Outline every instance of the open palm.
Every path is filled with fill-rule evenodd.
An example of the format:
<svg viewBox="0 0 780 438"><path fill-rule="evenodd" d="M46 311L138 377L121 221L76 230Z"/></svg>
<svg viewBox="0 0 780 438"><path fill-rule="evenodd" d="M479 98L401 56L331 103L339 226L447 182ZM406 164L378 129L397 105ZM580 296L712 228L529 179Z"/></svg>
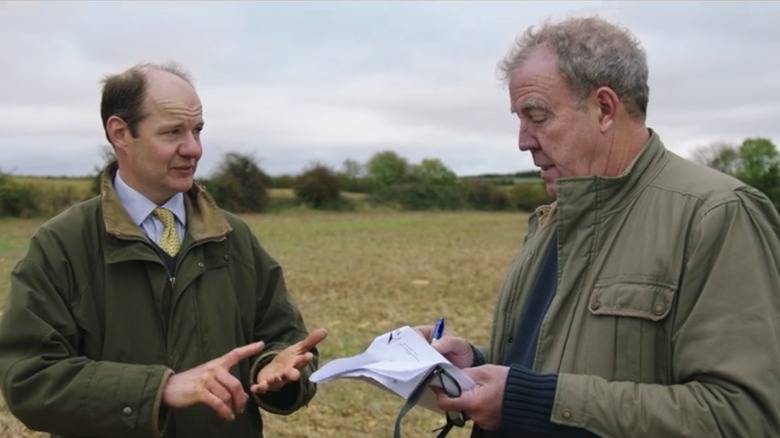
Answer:
<svg viewBox="0 0 780 438"><path fill-rule="evenodd" d="M261 369L257 376L256 383L251 386L250 391L257 393L264 393L281 389L284 385L290 382L299 380L301 375L300 370L312 361L313 355L310 350L314 348L317 344L327 337L327 331L321 328L314 331L303 340L286 348L276 355L273 360Z"/></svg>

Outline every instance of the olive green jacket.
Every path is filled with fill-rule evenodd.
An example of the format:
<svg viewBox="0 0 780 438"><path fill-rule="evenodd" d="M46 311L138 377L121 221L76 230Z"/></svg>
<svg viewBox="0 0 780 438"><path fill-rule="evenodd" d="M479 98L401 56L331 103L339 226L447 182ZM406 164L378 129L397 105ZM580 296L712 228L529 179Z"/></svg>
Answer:
<svg viewBox="0 0 780 438"><path fill-rule="evenodd" d="M171 373L187 370L254 341L263 340L267 345L259 357L239 362L231 371L248 391L257 370L282 349L306 337L303 319L286 290L281 267L266 253L243 221L217 208L211 197L197 185L185 194L187 232L176 261L176 277L169 277L167 267L141 229L133 223L117 198L108 175L113 172L103 172L102 195L75 206L42 225L32 239L28 251L11 273L11 288L0 326L0 385L10 411L30 428L64 436L105 437L262 437L261 409L287 415L307 403L314 395L316 386L307 380L318 361L316 349L314 361L302 371L303 378L276 393L250 398L246 411L234 421L226 422L204 404L176 410L161 409L161 389Z"/></svg>
<svg viewBox="0 0 780 438"><path fill-rule="evenodd" d="M551 422L582 428L604 437L776 437L780 432L780 216L765 196L734 179L685 160L666 150L655 133L625 175L615 178L590 177L559 180L555 205L540 208L530 219L528 233L519 257L512 265L498 299L488 362L503 363L552 234L557 232L558 287L541 325L533 370L559 374Z"/></svg>

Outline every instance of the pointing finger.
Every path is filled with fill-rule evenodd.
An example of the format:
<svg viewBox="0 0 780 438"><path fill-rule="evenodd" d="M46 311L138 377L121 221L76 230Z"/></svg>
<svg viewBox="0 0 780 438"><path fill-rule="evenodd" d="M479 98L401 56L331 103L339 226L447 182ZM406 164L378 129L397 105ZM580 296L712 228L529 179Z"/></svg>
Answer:
<svg viewBox="0 0 780 438"><path fill-rule="evenodd" d="M244 346L235 348L218 359L223 366L228 369L243 359L256 355L263 351L264 347L264 342L260 341L260 342L251 343Z"/></svg>

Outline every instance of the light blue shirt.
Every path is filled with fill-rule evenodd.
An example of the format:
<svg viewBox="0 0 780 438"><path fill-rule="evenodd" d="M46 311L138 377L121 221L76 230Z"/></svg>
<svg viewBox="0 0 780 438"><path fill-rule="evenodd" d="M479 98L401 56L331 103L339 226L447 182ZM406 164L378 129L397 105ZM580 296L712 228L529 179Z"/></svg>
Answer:
<svg viewBox="0 0 780 438"><path fill-rule="evenodd" d="M163 233L164 226L161 221L154 216L151 212L158 206L153 202L137 191L126 184L122 179L118 170L113 181L115 190L119 200L132 219L135 224L139 226L143 230L150 240L158 244ZM180 242L183 240L186 221L186 211L182 193L177 193L164 204L160 206L173 212L175 219L177 232Z"/></svg>

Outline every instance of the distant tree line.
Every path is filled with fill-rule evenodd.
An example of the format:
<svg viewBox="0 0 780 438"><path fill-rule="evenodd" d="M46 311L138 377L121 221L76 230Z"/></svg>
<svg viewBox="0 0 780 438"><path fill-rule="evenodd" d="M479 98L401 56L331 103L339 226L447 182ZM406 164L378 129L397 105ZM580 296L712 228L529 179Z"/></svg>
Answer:
<svg viewBox="0 0 780 438"><path fill-rule="evenodd" d="M489 174L459 177L438 159L428 158L414 164L390 149L376 153L365 164L348 158L337 170L320 163L312 163L299 174L270 176L263 171L252 154L226 153L210 176L198 180L224 209L240 213L258 212L299 207L333 210L350 210L364 206L368 208L380 207L407 210L457 210L462 209L504 211L531 211L538 206L551 202L536 171L527 171L510 174ZM697 148L693 154L693 160L735 177L765 193L780 210L780 154L774 144L766 138L747 138L739 146L721 142ZM55 180L46 184L19 183L12 175L0 172L0 217L50 216L72 204L98 193L99 169L95 169L95 176L87 189L81 191L69 186L58 186ZM101 157L106 163L114 159L111 146L102 146ZM283 189L292 192L291 197L270 196L273 189Z"/></svg>
<svg viewBox="0 0 780 438"><path fill-rule="evenodd" d="M37 178L35 182L30 182L30 177L23 180L7 173L0 172L0 218L7 217L30 217L51 216L72 205L89 197L90 191L76 185L63 183L64 178Z"/></svg>
<svg viewBox="0 0 780 438"><path fill-rule="evenodd" d="M466 209L489 210L529 210L550 201L536 171L531 175L523 173L515 179L506 175L490 175L460 178L438 159L427 158L413 164L395 152L387 150L376 153L364 164L348 158L338 170L319 163L310 164L300 175L267 176L259 167L254 157L235 153L226 154L211 178L199 180L222 207L237 212L266 212L273 200L267 193L269 189L291 189L294 195L293 205L317 209L350 210L357 207L354 197L343 197L344 193L364 195L360 203L370 207L383 207L407 210L453 210ZM242 196L241 192L253 195Z"/></svg>
<svg viewBox="0 0 780 438"><path fill-rule="evenodd" d="M222 208L239 213L262 212L287 208L305 208L335 210L348 210L379 207L408 210L515 210L530 211L540 205L550 201L536 171L520 172L513 174L487 174L460 178L437 158L427 158L413 164L393 151L387 150L376 153L365 164L349 158L337 169L318 163L312 163L299 174L270 176L263 171L254 155L231 152L224 154L215 170L207 177L196 180L208 190ZM49 216L74 203L99 193L99 185L101 168L96 168L88 189L79 196L70 190L61 200L55 199L63 192L55 187L54 183L37 186L17 183L11 175L0 173L0 216ZM100 157L106 164L115 159L111 146L101 146ZM291 192L291 196L278 196L279 192ZM276 196L270 195L273 189L281 189Z"/></svg>
<svg viewBox="0 0 780 438"><path fill-rule="evenodd" d="M739 145L734 145L723 142L718 142L697 148L693 154L693 160L737 178L747 184L763 192L773 203L776 208L780 211L780 154L771 140L764 138L748 138Z"/></svg>

